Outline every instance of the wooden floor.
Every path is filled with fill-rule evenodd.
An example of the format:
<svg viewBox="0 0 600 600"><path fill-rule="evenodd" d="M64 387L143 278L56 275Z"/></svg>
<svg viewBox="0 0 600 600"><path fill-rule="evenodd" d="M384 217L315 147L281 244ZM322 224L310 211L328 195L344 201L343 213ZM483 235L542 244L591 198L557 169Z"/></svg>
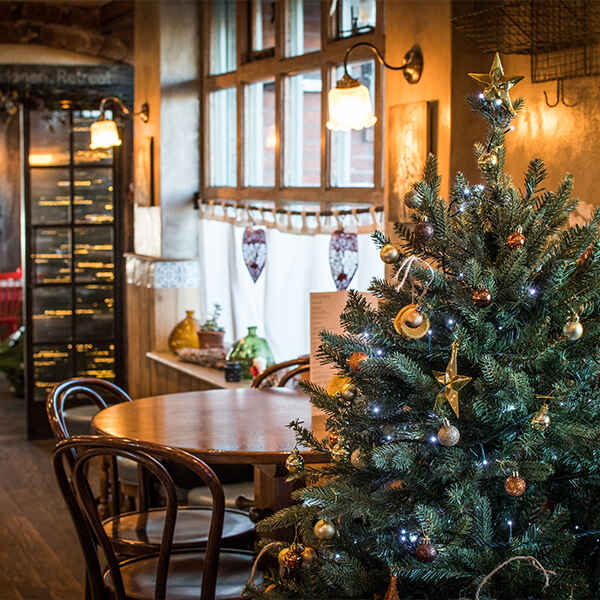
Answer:
<svg viewBox="0 0 600 600"><path fill-rule="evenodd" d="M50 454L53 442L28 442L26 436L24 399L13 399L3 380L0 380L0 600L81 600L83 596L83 559L70 518L56 485L50 465Z"/></svg>

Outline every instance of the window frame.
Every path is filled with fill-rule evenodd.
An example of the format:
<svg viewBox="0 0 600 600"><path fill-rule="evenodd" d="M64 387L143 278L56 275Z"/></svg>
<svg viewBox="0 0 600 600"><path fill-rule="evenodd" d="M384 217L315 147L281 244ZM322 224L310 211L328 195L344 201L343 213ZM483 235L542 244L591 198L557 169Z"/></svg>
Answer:
<svg viewBox="0 0 600 600"><path fill-rule="evenodd" d="M327 128L328 110L327 93L334 84L333 77L334 68L342 63L347 49L358 41L369 42L383 49L385 45L383 0L376 0L376 25L373 31L343 38L337 38L338 15L329 16L330 0L321 0L321 49L297 56L285 57L286 0L276 0L276 35L275 56L249 60L248 49L249 37L247 15L251 0L236 0L236 71L215 75L210 75L211 2L203 3L202 60L201 103L201 119L200 146L202 197L204 201L217 201L234 200L242 203L261 201L272 202L276 208L285 208L288 203L304 202L326 211L332 204L384 205L383 137L384 69L368 49L359 47L352 55L352 62L373 59L375 66L375 84L374 111L379 117L374 127L373 187L331 187L330 182L331 133ZM322 80L320 138L320 186L285 187L283 168L284 162L282 137L284 133L284 78L288 75L320 69ZM244 162L244 86L271 77L275 79L275 187L246 186ZM211 92L232 87L236 89L237 157L237 186L210 186L209 98Z"/></svg>

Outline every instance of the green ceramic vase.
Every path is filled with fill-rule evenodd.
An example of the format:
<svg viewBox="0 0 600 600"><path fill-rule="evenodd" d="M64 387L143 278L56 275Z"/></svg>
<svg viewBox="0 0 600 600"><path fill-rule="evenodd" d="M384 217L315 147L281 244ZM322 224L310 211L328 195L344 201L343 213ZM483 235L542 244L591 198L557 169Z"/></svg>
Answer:
<svg viewBox="0 0 600 600"><path fill-rule="evenodd" d="M261 357L265 359L268 366L272 365L274 361L272 353L267 341L263 338L256 335L257 326L248 327L248 332L246 336L235 343L231 352L228 358L229 361L234 361L240 363L242 370L242 378L247 379L252 378L251 369L254 358Z"/></svg>

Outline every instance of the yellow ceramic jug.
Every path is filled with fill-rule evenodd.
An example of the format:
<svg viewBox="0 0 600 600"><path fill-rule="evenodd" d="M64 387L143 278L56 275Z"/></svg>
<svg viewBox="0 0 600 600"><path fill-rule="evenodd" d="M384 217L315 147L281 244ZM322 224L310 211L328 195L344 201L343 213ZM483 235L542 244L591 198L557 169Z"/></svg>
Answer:
<svg viewBox="0 0 600 600"><path fill-rule="evenodd" d="M199 348L199 341L197 331L197 324L194 318L194 310L187 310L185 319L177 324L169 336L168 343L170 349L174 354L178 349L187 348Z"/></svg>

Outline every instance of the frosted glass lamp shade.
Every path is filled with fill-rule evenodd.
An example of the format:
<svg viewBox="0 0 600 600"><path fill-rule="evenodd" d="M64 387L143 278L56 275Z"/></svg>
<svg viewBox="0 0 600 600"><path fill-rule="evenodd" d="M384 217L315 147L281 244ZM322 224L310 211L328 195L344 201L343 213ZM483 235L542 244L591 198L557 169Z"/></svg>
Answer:
<svg viewBox="0 0 600 600"><path fill-rule="evenodd" d="M326 126L331 130L336 131L348 131L352 129L359 130L373 126L376 122L377 118L373 113L371 100L369 90L362 84L355 80L356 84L349 87L344 85L340 86L343 81L341 79L335 89L331 89L328 96L329 108L329 119Z"/></svg>
<svg viewBox="0 0 600 600"><path fill-rule="evenodd" d="M115 121L106 119L102 119L93 123L90 128L90 149L108 148L122 145L122 144Z"/></svg>

